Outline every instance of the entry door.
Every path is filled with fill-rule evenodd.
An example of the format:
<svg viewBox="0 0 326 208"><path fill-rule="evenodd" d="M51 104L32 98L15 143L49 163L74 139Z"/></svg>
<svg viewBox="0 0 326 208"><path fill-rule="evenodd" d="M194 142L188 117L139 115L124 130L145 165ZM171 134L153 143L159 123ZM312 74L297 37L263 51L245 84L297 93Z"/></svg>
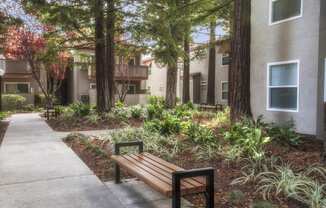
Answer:
<svg viewBox="0 0 326 208"><path fill-rule="evenodd" d="M193 102L196 104L200 104L201 92L201 76L199 75L194 75L193 78Z"/></svg>

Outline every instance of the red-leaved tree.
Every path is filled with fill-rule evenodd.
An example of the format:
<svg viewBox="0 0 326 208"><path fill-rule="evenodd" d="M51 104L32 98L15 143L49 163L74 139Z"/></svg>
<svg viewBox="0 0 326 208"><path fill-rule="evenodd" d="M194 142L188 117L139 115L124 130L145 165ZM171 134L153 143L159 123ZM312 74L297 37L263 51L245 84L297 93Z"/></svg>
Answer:
<svg viewBox="0 0 326 208"><path fill-rule="evenodd" d="M23 60L27 62L31 71L33 77L38 84L40 88L46 99L47 105L52 105L53 101L56 91L60 88L62 80L64 80L70 57L68 53L63 51L58 48L58 44L56 44L47 39L41 34L30 31L24 27L9 27L6 37L5 46L5 54L7 58L15 60ZM48 87L48 82L50 78L52 81L51 87Z"/></svg>

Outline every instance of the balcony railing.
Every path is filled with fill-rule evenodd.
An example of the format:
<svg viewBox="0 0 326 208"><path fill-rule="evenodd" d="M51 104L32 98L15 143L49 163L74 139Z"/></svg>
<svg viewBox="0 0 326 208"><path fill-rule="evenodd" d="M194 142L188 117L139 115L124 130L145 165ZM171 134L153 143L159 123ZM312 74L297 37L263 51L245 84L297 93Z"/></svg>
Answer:
<svg viewBox="0 0 326 208"><path fill-rule="evenodd" d="M115 70L115 79L118 80L144 80L148 79L148 67L146 66L142 66L124 65L118 65L117 63ZM94 69L92 66L92 70L90 74L89 72L89 78L91 79L95 79L96 75L95 67Z"/></svg>

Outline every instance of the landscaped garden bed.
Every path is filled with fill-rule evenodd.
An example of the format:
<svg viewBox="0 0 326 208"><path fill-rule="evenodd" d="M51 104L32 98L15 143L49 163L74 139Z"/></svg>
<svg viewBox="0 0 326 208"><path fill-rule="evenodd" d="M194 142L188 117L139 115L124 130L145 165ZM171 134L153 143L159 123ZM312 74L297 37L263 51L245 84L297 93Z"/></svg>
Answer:
<svg viewBox="0 0 326 208"><path fill-rule="evenodd" d="M100 116L92 106L80 103L76 103L78 104L73 104L67 107L59 106L57 110L59 112L59 116L56 118L53 117L49 120L47 122L54 130L59 131L83 131L94 130L117 129L128 127L126 126L138 127L142 126L143 122L143 108L140 106L126 107L122 105L117 106L109 113Z"/></svg>
<svg viewBox="0 0 326 208"><path fill-rule="evenodd" d="M142 140L145 146L145 150L151 153L186 169L205 167L215 167L215 207L253 207L257 208L282 207L286 208L307 207L320 208L326 205L324 185L326 181L326 169L320 164L320 157L322 150L322 142L297 135L294 131L293 126L289 123L279 126L262 122L261 117L256 121L245 119L241 122L231 125L229 121L229 109L212 115L212 113L199 112L190 105L181 105L172 110L166 110L160 100L152 101L145 108L146 112L143 128L127 128L99 137L89 137L78 134L69 135L65 141L83 160L102 181L114 180L113 163L110 159L112 152L112 144L123 141ZM186 198L200 208L204 201L202 195L193 195ZM130 148L125 151L131 152L135 150ZM127 172L123 176L128 177Z"/></svg>

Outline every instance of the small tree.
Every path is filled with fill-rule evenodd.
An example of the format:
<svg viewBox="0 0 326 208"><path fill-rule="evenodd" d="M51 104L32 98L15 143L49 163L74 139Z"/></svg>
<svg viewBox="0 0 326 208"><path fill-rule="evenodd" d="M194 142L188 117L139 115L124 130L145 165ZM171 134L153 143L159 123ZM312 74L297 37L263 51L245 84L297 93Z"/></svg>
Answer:
<svg viewBox="0 0 326 208"><path fill-rule="evenodd" d="M66 70L68 66L69 60L69 54L59 50L56 46L58 45L51 41L53 40L46 40L42 34L35 33L31 31L24 27L9 27L6 37L5 48L5 53L8 58L18 60L25 60L29 66L31 72L34 79L37 83L45 97L47 105L52 105L54 96L56 92L60 87L60 83L64 78ZM42 76L42 71L45 71L48 76L55 81L52 86L53 87L48 87L47 79Z"/></svg>

